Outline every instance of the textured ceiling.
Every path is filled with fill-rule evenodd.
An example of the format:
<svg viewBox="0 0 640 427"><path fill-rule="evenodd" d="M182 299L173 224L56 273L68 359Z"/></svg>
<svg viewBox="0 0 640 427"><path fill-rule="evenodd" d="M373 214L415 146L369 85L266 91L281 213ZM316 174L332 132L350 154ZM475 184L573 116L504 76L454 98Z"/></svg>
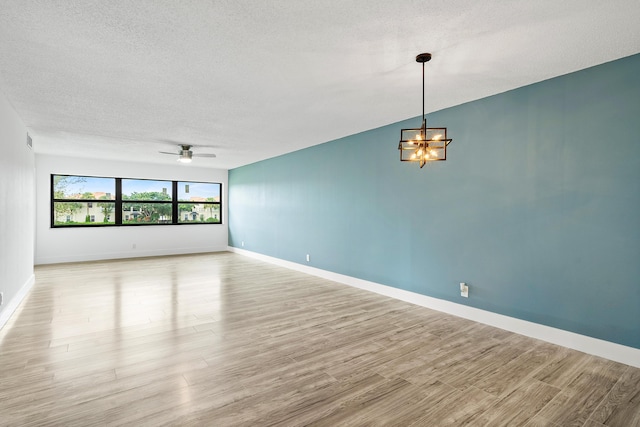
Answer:
<svg viewBox="0 0 640 427"><path fill-rule="evenodd" d="M427 113L640 52L640 0L420 0L229 0L83 0L0 0L0 87L30 130L36 152L98 158L173 163L175 158L157 153L181 144L207 145L193 152L216 152L216 159L194 159L193 166L232 168L421 114L421 70L414 55L431 51L433 59L427 65Z"/></svg>

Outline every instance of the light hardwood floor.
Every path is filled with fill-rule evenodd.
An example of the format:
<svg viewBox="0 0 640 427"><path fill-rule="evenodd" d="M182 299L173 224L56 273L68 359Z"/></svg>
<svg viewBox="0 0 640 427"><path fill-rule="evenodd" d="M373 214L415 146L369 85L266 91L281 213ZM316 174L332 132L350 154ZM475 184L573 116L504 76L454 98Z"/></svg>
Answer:
<svg viewBox="0 0 640 427"><path fill-rule="evenodd" d="M112 425L303 426L381 425L388 426L640 426L640 369L631 367L268 264L231 253L208 254L44 266L37 267L35 287L0 333L0 426L72 426Z"/></svg>

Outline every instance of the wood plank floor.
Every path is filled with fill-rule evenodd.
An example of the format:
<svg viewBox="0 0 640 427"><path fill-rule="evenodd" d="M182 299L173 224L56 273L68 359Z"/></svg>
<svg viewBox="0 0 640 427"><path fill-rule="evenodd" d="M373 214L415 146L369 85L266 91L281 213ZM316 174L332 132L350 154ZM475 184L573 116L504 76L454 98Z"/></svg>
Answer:
<svg viewBox="0 0 640 427"><path fill-rule="evenodd" d="M0 333L0 426L182 425L235 426L374 426L640 426L640 369L631 367L268 264L231 253L208 254L44 266L37 267L35 287Z"/></svg>

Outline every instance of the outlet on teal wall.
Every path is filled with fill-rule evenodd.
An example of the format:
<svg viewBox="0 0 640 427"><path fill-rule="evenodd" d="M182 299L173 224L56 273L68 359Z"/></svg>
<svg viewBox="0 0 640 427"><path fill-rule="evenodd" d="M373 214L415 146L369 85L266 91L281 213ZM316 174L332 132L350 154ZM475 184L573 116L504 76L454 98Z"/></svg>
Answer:
<svg viewBox="0 0 640 427"><path fill-rule="evenodd" d="M229 171L229 245L252 251L305 265L307 253L315 267L634 347L640 349L640 78L640 54L427 115L429 126L446 126L453 141L448 150L448 160L418 168L416 164L400 163L397 147L401 127L419 127L420 118L414 118ZM458 283L467 281L471 287L470 297L461 302Z"/></svg>

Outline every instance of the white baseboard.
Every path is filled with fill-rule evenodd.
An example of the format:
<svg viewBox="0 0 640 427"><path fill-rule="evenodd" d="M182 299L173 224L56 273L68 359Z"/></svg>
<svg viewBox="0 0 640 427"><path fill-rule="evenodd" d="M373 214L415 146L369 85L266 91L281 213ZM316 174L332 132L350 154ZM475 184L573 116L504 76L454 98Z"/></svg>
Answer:
<svg viewBox="0 0 640 427"><path fill-rule="evenodd" d="M228 251L240 254L280 266L386 296L492 326L537 339L636 367L640 367L640 349L635 348L543 325L451 302L348 276L288 261L233 247L228 247Z"/></svg>
<svg viewBox="0 0 640 427"><path fill-rule="evenodd" d="M35 282L35 276L36 275L32 274L23 285L18 292L6 305L0 312L0 328L1 330L8 321L24 299L28 294Z"/></svg>

